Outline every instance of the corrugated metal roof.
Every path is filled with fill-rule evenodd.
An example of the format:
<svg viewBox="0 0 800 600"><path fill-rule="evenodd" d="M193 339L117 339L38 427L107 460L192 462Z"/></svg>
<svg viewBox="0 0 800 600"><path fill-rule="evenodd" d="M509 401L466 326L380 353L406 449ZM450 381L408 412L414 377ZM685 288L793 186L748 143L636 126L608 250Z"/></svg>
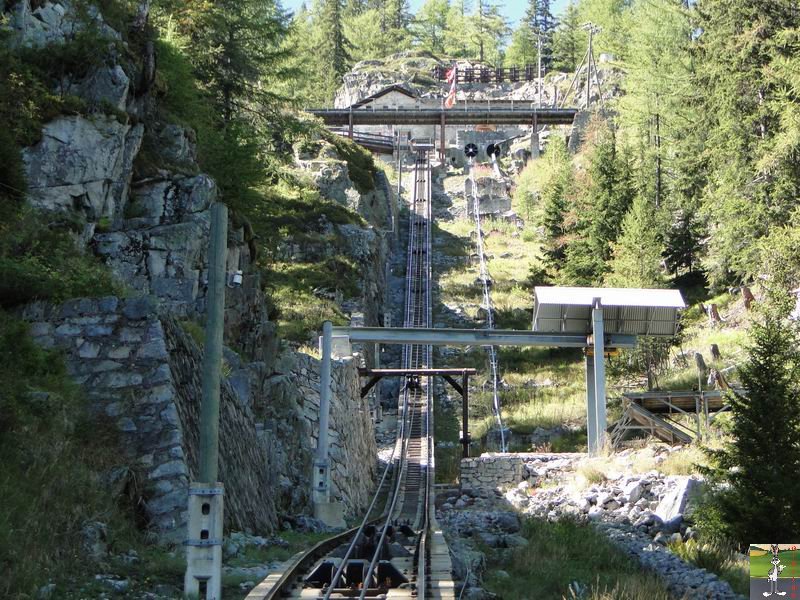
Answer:
<svg viewBox="0 0 800 600"><path fill-rule="evenodd" d="M542 287L534 289L535 302L533 330L552 333L592 333L592 308L594 300L599 297L603 311L605 333L656 336L673 336L677 331L678 311L686 306L678 290L618 288Z"/></svg>
<svg viewBox="0 0 800 600"><path fill-rule="evenodd" d="M668 307L673 308L685 308L685 303L679 290L628 288L557 287L537 286L534 291L537 301L547 304L563 304L592 306L594 298L600 298L602 306Z"/></svg>

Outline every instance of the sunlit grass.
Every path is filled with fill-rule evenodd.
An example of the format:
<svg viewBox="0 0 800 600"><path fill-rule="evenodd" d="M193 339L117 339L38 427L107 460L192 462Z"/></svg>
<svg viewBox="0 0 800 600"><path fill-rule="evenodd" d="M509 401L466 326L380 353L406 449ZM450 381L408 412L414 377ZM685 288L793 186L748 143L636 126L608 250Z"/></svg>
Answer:
<svg viewBox="0 0 800 600"><path fill-rule="evenodd" d="M489 568L485 581L486 589L502 598L513 599L532 598L543 599L582 598L624 600L667 600L669 596L663 584L655 575L645 572L621 550L616 547L601 533L588 525L565 520L554 523L531 519L524 524L522 532L530 544L511 553L498 552L489 557ZM579 588L583 592L576 596L569 591ZM499 576L498 570L505 571L508 576Z"/></svg>

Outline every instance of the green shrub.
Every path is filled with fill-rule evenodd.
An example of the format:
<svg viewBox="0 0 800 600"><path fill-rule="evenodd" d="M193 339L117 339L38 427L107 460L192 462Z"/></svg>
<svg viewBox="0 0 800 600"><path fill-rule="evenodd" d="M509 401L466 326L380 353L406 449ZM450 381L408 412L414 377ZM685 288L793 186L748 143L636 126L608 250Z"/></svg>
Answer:
<svg viewBox="0 0 800 600"><path fill-rule="evenodd" d="M0 127L0 221L6 220L20 205L25 195L27 184L24 174L21 153L8 129Z"/></svg>
<svg viewBox="0 0 800 600"><path fill-rule="evenodd" d="M48 219L49 215L27 210L0 225L0 306L11 307L37 299L59 302L69 298L87 296L101 296L121 293L121 288L108 269L94 257L83 252L79 249L69 229L74 224Z"/></svg>
<svg viewBox="0 0 800 600"><path fill-rule="evenodd" d="M347 162L349 175L357 190L362 194L367 193L375 189L375 177L377 170L372 154L367 150L347 139L329 132L324 132L323 137L334 146L341 159Z"/></svg>
<svg viewBox="0 0 800 600"><path fill-rule="evenodd" d="M41 349L29 338L27 325L0 310L0 420L0 465L0 564L4 573L0 583L0 598L34 598L38 588L50 581L59 582L97 568L89 564L81 548L81 531L87 522L100 520L123 536L126 526L123 514L97 474L117 465L121 455L112 425L95 419L89 421L84 399L80 391L71 381L57 352Z"/></svg>

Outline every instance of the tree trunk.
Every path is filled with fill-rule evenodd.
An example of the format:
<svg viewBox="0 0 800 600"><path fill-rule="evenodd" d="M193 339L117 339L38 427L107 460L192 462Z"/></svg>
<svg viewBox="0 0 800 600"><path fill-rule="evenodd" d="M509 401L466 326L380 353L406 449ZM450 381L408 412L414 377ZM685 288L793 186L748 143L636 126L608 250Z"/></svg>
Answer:
<svg viewBox="0 0 800 600"><path fill-rule="evenodd" d="M708 372L707 366L703 356L700 352L695 352L695 359L699 375L702 377Z"/></svg>
<svg viewBox="0 0 800 600"><path fill-rule="evenodd" d="M744 302L746 310L750 310L755 300L754 296L748 286L743 286L741 289L741 292Z"/></svg>
<svg viewBox="0 0 800 600"><path fill-rule="evenodd" d="M661 149L660 126L660 115L656 112L655 119L655 125L656 131L655 135L656 155L656 175L655 204L656 208L660 208L662 182L661 163Z"/></svg>
<svg viewBox="0 0 800 600"><path fill-rule="evenodd" d="M723 322L723 320L720 315L718 309L717 304L713 303L708 309L708 314L711 324L717 324Z"/></svg>

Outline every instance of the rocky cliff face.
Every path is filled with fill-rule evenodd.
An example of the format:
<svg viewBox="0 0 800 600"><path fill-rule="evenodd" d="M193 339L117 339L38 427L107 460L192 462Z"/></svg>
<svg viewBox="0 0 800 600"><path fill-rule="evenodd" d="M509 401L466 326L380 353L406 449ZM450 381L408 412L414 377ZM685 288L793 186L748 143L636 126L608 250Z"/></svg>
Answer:
<svg viewBox="0 0 800 600"><path fill-rule="evenodd" d="M459 59L438 58L413 52L403 52L378 60L366 60L355 64L350 72L343 77L343 86L336 92L335 107L345 108L392 85L398 85L422 98L445 97L450 87L446 82L433 79L432 74L435 67L451 68L454 63L461 69L482 67L480 63ZM463 83L458 85L458 99L480 100L487 99L501 99L537 102L539 82L535 80L527 82L477 83ZM598 75L604 99L620 94L619 86L622 72L613 66L614 56L601 55L598 60ZM542 86L542 104L551 106L556 98L556 89L562 99L571 83L573 73L550 72L546 74ZM578 94L570 105L585 109L585 94L580 90L585 90L587 71L585 67L580 71L577 83ZM593 88L593 103L599 99L596 88Z"/></svg>
<svg viewBox="0 0 800 600"><path fill-rule="evenodd" d="M66 40L89 22L110 41L108 60L81 79L69 83L68 91L94 106L114 107L115 111L58 117L45 125L40 142L23 152L31 205L40 210L67 213L84 225L80 238L87 251L96 253L129 289L131 298L80 299L59 306L31 305L23 311L39 344L63 349L70 372L86 390L95 414L111 421L120 433L126 453L123 471L143 475L141 501L149 526L166 540L179 541L183 537L188 484L197 467L201 350L186 329L204 316L207 281L210 206L220 198L215 181L197 168L194 133L184 127L148 120L148 109L156 101L147 94L154 75L152 49L134 66L118 57L121 38L94 8L79 18L75 4L66 0L33 4L27 0L15 3L8 14L15 44L37 47ZM244 271L244 285L227 291L225 319L225 377L222 393L220 477L226 486L226 526L269 533L283 517L309 509L311 465L318 425L319 365L315 359L280 346L243 229L230 224L227 271ZM368 323L377 323L382 310L386 244L378 226L386 222L388 199L381 181L372 193L360 195L335 155L325 167L299 164L313 174L322 194L360 213L370 225L336 225L344 246L362 268L361 292L351 308L364 312ZM331 424L337 429L332 438L333 491L351 514L366 507L365 493L374 475L376 451L369 410L360 397L354 363L335 366ZM139 173L136 164L145 138L155 140L158 168Z"/></svg>

